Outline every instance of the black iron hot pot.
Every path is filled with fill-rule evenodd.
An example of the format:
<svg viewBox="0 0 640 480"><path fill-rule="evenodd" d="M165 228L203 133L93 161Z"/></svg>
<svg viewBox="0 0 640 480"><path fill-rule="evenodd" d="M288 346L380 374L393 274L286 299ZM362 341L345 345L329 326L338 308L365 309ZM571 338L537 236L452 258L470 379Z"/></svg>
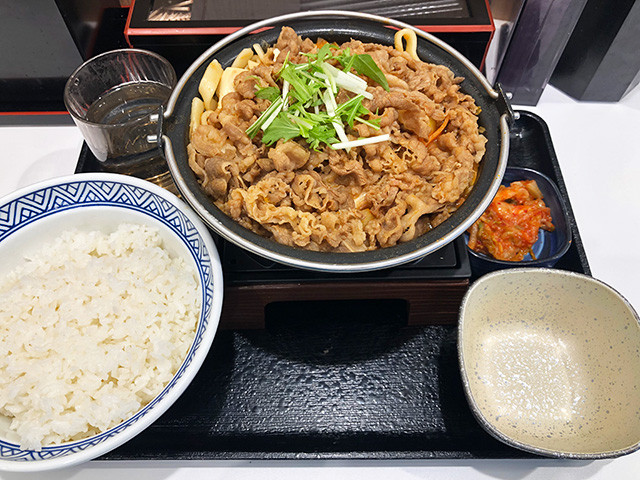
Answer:
<svg viewBox="0 0 640 480"><path fill-rule="evenodd" d="M284 15L255 23L234 33L212 46L197 59L178 82L161 119L160 138L172 176L183 198L198 213L211 229L225 239L257 255L291 266L319 271L358 272L387 268L414 261L433 252L457 238L480 216L490 203L500 184L506 165L509 147L509 124L513 115L509 103L500 88L494 89L472 63L442 41L405 23L364 13L336 11L317 11ZM479 121L488 140L476 183L467 199L452 216L440 225L414 240L391 247L368 252L348 253L316 252L282 245L247 230L220 211L202 190L188 164L187 149L191 102L198 93L198 86L205 69L214 58L224 67L229 66L241 50L258 43L274 44L277 40L281 26L291 26L300 36L340 43L353 39L393 46L395 29L414 28L418 37L418 55L422 60L447 66L458 76L465 77L460 89L472 96L481 110Z"/></svg>

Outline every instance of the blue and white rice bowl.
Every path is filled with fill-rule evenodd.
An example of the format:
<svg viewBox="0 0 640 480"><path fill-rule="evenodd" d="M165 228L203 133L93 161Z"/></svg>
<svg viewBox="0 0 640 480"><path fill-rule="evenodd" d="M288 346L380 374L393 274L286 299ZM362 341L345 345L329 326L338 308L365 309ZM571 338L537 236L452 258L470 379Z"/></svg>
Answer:
<svg viewBox="0 0 640 480"><path fill-rule="evenodd" d="M7 440L9 418L0 418L0 471L30 471L49 470L71 466L100 456L123 444L146 428L165 412L181 395L194 377L207 355L217 330L223 300L223 282L220 261L210 233L198 217L175 195L147 181L123 175L102 173L89 173L69 176L46 181L20 190L0 200L0 254L3 272L7 272L20 261L24 252L70 229L112 231L119 224L125 222L153 226L159 230L165 249L173 255L179 255L194 267L200 288L200 311L195 335L184 359L173 378L156 397L129 419L108 430L81 440L42 447L39 451L22 449L19 444Z"/></svg>

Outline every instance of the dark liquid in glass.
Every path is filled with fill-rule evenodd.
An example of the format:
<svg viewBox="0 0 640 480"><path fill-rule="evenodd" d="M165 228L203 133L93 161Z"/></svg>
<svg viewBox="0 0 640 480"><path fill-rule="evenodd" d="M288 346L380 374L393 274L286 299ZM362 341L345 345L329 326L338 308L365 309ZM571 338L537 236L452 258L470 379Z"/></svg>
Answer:
<svg viewBox="0 0 640 480"><path fill-rule="evenodd" d="M120 85L101 96L87 109L86 117L88 121L96 123L113 125L144 117L157 112L160 106L166 103L171 93L171 89L164 85L151 82Z"/></svg>
<svg viewBox="0 0 640 480"><path fill-rule="evenodd" d="M86 113L86 119L93 123L107 126L105 131L97 132L108 145L109 158L116 158L124 160L132 155L147 151L151 148L146 137L156 134L158 126L156 122L151 122L150 115L159 112L159 108L166 103L171 93L171 89L165 85L153 82L138 82L118 86L101 95L89 108Z"/></svg>

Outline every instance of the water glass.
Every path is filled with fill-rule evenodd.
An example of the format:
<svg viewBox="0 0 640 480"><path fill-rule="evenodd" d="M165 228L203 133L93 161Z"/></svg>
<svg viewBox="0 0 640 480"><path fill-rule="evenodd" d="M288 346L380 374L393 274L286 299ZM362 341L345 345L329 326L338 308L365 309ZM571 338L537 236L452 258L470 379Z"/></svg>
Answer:
<svg viewBox="0 0 640 480"><path fill-rule="evenodd" d="M97 159L105 164L125 164L153 150L158 150L158 144L148 142L147 136L158 134L158 123L154 116L162 113L176 81L175 71L167 60L153 52L139 49L121 49L103 53L88 60L75 70L67 81L64 92L65 105L82 134L88 146Z"/></svg>

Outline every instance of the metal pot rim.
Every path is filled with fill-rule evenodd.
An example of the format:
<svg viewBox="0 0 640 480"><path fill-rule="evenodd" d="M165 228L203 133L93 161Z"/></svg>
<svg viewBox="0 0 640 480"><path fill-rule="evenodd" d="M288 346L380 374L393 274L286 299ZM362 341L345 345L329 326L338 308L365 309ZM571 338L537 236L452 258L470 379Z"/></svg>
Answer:
<svg viewBox="0 0 640 480"><path fill-rule="evenodd" d="M376 22L387 26L412 29L419 36L443 49L457 60L477 79L491 99L502 104L505 112L500 115L499 127L500 131L500 148L497 168L490 187L475 209L479 216L489 205L498 189L506 167L509 148L509 125L513 115L509 102L500 88L494 89L478 69L467 59L453 48L432 35L403 22L367 13L335 10L323 10L291 13L263 20L247 26L231 34L213 45L197 58L185 72L176 86L168 102L164 115L165 119L169 119L174 113L174 109L184 87L192 78L193 74L214 54L237 39L256 31L276 24L293 20L304 20L314 17L334 18L345 17ZM162 140L168 164L175 183L184 198L190 205L218 235L248 251L273 261L294 267L317 271L350 273L363 272L388 268L414 261L439 249L464 233L478 217L471 216L437 240L408 253L366 262L346 263L331 261L335 253L327 252L325 262L304 259L294 254L298 249L290 247L292 254L283 254L258 245L225 227L219 219L205 208L201 204L187 185L179 170L172 143L168 135L163 135Z"/></svg>

